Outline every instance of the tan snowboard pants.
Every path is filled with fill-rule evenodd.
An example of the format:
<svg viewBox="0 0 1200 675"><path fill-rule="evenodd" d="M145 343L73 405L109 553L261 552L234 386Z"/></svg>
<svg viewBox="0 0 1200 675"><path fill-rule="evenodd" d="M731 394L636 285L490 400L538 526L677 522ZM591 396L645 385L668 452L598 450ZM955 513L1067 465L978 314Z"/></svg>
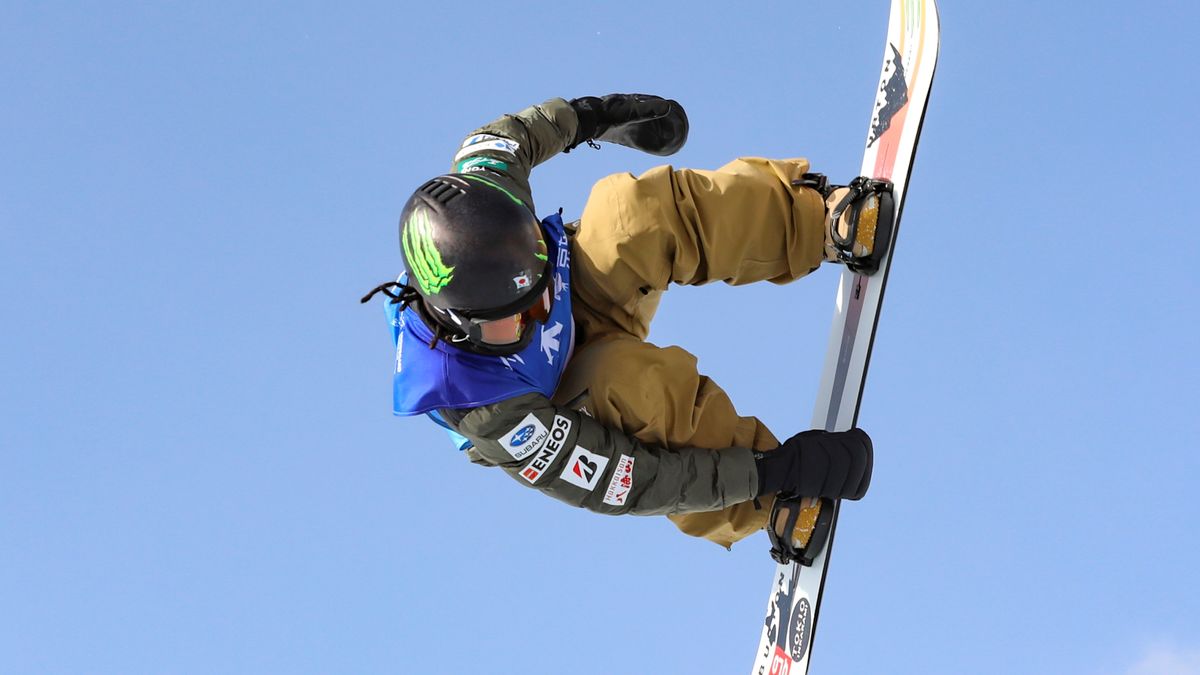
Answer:
<svg viewBox="0 0 1200 675"><path fill-rule="evenodd" d="M742 157L713 172L657 167L637 178L629 174L612 175L595 184L583 213L574 249L574 311L582 336L554 398L561 404L587 394L587 412L606 426L622 430L646 443L668 448L699 447L707 448L746 447L762 450L778 447L778 440L757 418L740 415L724 390L697 370L697 358L680 347L661 348L645 341L661 296L670 283L696 285L718 280L737 285L763 280L786 283L813 271L823 260L825 206L815 190L791 186L810 166L804 159L774 160ZM669 516L682 531L727 547L765 526L771 505L771 495L722 510Z"/></svg>

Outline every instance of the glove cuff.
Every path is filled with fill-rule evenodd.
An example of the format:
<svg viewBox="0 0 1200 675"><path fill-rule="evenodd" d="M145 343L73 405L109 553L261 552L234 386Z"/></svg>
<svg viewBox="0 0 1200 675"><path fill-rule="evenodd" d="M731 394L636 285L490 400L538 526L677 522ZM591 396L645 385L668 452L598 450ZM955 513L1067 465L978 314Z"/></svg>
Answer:
<svg viewBox="0 0 1200 675"><path fill-rule="evenodd" d="M565 148L564 152L568 152L587 140L591 140L604 131L600 128L600 113L602 105L602 100L596 97L588 96L570 100L569 104L576 113L578 121L576 133L571 143Z"/></svg>
<svg viewBox="0 0 1200 675"><path fill-rule="evenodd" d="M778 492L786 487L793 470L793 463L796 458L796 450L785 445L768 452L754 451L753 455L756 466L758 481L758 491L755 496L760 496Z"/></svg>

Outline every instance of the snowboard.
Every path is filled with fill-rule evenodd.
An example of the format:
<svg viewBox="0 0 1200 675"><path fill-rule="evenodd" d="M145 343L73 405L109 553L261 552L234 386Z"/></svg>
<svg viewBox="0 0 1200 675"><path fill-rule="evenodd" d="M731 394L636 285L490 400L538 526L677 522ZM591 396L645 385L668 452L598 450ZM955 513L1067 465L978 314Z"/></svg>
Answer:
<svg viewBox="0 0 1200 675"><path fill-rule="evenodd" d="M892 181L895 208L892 244L875 275L865 276L846 269L840 277L829 345L817 397L812 427L841 432L855 427L885 287L899 231L901 213L936 65L939 43L939 24L935 0L892 0L881 77L868 130L860 175ZM777 565L752 675L799 675L807 673L837 519L838 503L830 500L812 501L805 507L808 521L817 523L799 562L784 562Z"/></svg>

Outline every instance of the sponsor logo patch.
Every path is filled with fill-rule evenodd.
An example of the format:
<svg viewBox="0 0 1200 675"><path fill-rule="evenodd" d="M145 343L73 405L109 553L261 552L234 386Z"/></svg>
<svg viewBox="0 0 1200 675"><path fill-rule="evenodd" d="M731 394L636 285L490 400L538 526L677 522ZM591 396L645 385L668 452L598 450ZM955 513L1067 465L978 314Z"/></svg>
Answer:
<svg viewBox="0 0 1200 675"><path fill-rule="evenodd" d="M482 142L500 140L506 140L501 137L491 134L476 134L466 138L461 144L459 148L464 148Z"/></svg>
<svg viewBox="0 0 1200 675"><path fill-rule="evenodd" d="M567 417L556 415L552 425L550 437L540 451L536 453L531 461L521 470L520 476L533 485L551 465L559 453L572 428L573 424Z"/></svg>
<svg viewBox="0 0 1200 675"><path fill-rule="evenodd" d="M634 457L622 454L612 476L603 499L604 503L616 506L624 505L632 486L633 479Z"/></svg>
<svg viewBox="0 0 1200 675"><path fill-rule="evenodd" d="M521 422L502 437L500 442L508 453L516 460L524 459L539 449L549 436L549 432L543 424L530 412Z"/></svg>
<svg viewBox="0 0 1200 675"><path fill-rule="evenodd" d="M487 169L492 169L504 172L508 170L508 164L500 160L483 156L478 156L462 160L456 164L455 173L466 173L474 171L481 171Z"/></svg>
<svg viewBox="0 0 1200 675"><path fill-rule="evenodd" d="M605 457L595 454L584 448L576 446L560 476L565 481L589 491L593 491L603 474L609 460Z"/></svg>
<svg viewBox="0 0 1200 675"><path fill-rule="evenodd" d="M455 156L453 161L457 162L471 155L489 151L510 155L515 158L520 143L507 139L494 136L468 138L468 142L476 138L484 138L464 146Z"/></svg>
<svg viewBox="0 0 1200 675"><path fill-rule="evenodd" d="M520 445L525 443L533 436L535 428L533 424L529 424L519 430L510 440L510 445L515 446Z"/></svg>

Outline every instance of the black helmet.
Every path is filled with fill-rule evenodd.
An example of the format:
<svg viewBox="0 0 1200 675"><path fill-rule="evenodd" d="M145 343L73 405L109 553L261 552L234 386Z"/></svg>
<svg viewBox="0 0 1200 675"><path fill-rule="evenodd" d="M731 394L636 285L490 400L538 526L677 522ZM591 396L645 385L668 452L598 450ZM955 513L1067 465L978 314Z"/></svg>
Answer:
<svg viewBox="0 0 1200 675"><path fill-rule="evenodd" d="M467 340L476 351L492 354L512 354L527 346L534 332L525 329L518 342L498 346L483 341L478 327L484 322L520 314L539 303L552 276L547 253L547 245L538 219L521 200L493 180L472 174L450 174L433 178L417 189L405 205L399 221L401 250L409 284L421 297L424 313L460 341ZM545 321L544 310L537 317Z"/></svg>

